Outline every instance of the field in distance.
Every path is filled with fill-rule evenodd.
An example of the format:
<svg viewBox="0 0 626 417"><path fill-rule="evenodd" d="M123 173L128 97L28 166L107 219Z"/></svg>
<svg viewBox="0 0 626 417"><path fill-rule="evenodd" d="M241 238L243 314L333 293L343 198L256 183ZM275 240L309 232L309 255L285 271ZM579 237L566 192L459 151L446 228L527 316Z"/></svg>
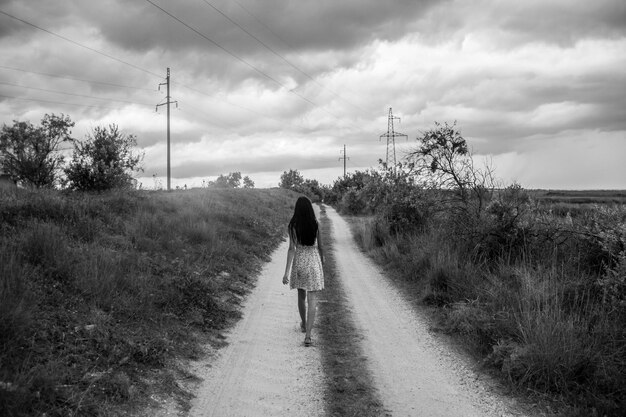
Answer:
<svg viewBox="0 0 626 417"><path fill-rule="evenodd" d="M539 189L537 190L528 190L531 196L540 202L549 203L587 204L626 204L626 190L545 190Z"/></svg>

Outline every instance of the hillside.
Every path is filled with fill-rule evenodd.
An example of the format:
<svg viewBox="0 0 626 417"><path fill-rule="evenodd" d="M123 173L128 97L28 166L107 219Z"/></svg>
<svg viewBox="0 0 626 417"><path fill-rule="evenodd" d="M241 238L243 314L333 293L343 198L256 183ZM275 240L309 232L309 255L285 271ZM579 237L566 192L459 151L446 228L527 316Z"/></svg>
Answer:
<svg viewBox="0 0 626 417"><path fill-rule="evenodd" d="M281 240L296 197L286 190L199 189L173 192L121 192L94 195L67 194L51 191L27 192L22 190L16 195L0 195L0 414L10 416L33 415L117 415L139 410L160 397L172 395L184 404L189 395L174 382L185 373L173 359L197 359L203 342L219 343L221 330L239 315L237 305L253 284L260 266Z"/></svg>

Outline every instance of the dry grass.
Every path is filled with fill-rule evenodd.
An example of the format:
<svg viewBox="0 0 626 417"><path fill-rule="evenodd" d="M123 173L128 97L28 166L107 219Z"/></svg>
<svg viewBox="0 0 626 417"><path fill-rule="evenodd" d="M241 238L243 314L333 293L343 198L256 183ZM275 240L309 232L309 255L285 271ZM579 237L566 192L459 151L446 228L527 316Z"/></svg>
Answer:
<svg viewBox="0 0 626 417"><path fill-rule="evenodd" d="M328 219L322 210L322 233L324 237L325 253L325 288L323 297L325 301L320 308L318 325L322 350L322 362L326 380L326 411L328 416L367 416L378 417L386 415L381 402L372 382L372 377L366 365L366 360L360 345L361 338L355 326L345 295L345 291L336 275L335 263L333 251L333 243L330 232L331 226Z"/></svg>
<svg viewBox="0 0 626 417"><path fill-rule="evenodd" d="M473 262L472 258L460 250L454 239L446 239L444 231L431 229L421 234L402 234L391 236L371 219L354 217L351 221L356 240L369 255L405 284L403 288L410 290L424 304L433 307L442 329L457 336L480 360L494 368L520 392L538 393L558 402L564 415L620 416L626 406L626 311L619 290L606 289L600 283L603 277L576 269L576 265L585 261L591 252L580 249L579 244L562 245L558 262L550 251L526 251L526 260L504 258L491 265ZM609 298L610 290L616 293Z"/></svg>
<svg viewBox="0 0 626 417"><path fill-rule="evenodd" d="M240 296L249 290L261 265L282 238L295 196L286 190L192 190L176 192L143 192L84 195L42 191L0 196L0 414L10 416L46 415L51 416L99 416L129 414L151 403L151 395L173 397L185 408L189 395L175 382L184 372L172 364L173 358L196 358L201 352L200 346L207 334L217 333L237 317Z"/></svg>

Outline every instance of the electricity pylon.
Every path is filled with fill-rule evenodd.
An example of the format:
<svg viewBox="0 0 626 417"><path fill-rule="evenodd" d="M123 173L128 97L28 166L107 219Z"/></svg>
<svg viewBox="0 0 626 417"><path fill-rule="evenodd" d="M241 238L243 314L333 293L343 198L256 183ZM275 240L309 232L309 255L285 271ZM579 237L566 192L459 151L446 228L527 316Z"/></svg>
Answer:
<svg viewBox="0 0 626 417"><path fill-rule="evenodd" d="M408 135L394 131L394 119L400 120L400 117L394 117L392 113L392 109L390 106L389 110L388 121L388 129L387 133L380 135L380 141L383 137L387 137L386 163L388 168L390 164L390 156L394 157L393 158L393 169L395 173L396 165L395 139L395 137L404 137L408 139Z"/></svg>
<svg viewBox="0 0 626 417"><path fill-rule="evenodd" d="M157 104L155 111L158 111L159 106L167 105L167 190L170 191L171 187L170 150L170 104L176 104L176 107L178 107L177 101L171 101L170 92L170 67L167 68L166 83L159 83L159 92L161 85L166 85L167 89L166 101L163 103Z"/></svg>

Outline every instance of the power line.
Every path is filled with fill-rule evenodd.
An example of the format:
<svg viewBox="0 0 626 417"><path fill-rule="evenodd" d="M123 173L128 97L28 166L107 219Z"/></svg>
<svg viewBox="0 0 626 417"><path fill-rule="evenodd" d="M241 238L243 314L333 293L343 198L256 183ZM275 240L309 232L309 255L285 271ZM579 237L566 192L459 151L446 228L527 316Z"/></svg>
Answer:
<svg viewBox="0 0 626 417"><path fill-rule="evenodd" d="M153 92L158 90L148 88L138 87L112 83L84 79L61 75L26 70L24 69L0 65L0 68L21 72L63 79L67 79L71 80L103 85ZM215 101L229 105L251 113L264 118L279 121L278 119L258 112L249 108L235 104L225 100L218 100L208 93L197 89L188 85L182 84L178 82L171 82L172 85L178 85L191 91L205 96ZM202 115L201 117L206 118L208 115L202 111L198 110L187 104L186 107L196 111L198 115ZM148 105L145 103L135 103L137 104ZM34 88L32 87L24 87L25 88ZM183 107L182 110L186 110Z"/></svg>
<svg viewBox="0 0 626 417"><path fill-rule="evenodd" d="M96 108L103 108L107 109L120 110L120 108L116 107L97 105L91 105L71 103L63 102L48 100L40 99L26 98L13 96L2 94L0 94L0 97L11 99L40 102L44 103L53 104L65 105L81 107Z"/></svg>
<svg viewBox="0 0 626 417"><path fill-rule="evenodd" d="M42 31L81 47L104 56L108 58L132 67L161 79L162 76L153 72L122 60L100 51L85 45L79 43L73 40L43 28L25 20L12 15L1 10L0 13ZM247 111L262 117L275 120L275 118L265 115L248 108L231 103L227 101L221 101L221 102ZM203 92L188 85L173 83L179 85L180 85L190 90L214 99L210 94ZM69 103L63 103L43 100L42 102L48 102L58 104L65 104L72 105ZM96 107L107 108L102 106L86 106L89 107ZM309 101L309 103L314 105L316 104ZM6 68L15 69L10 67L4 67Z"/></svg>
<svg viewBox="0 0 626 417"><path fill-rule="evenodd" d="M0 9L0 13L30 26L64 40L78 46L91 51L128 66L132 67L136 69L154 76L161 79L161 76L149 70L142 68L138 66L115 57L106 53L82 44L73 40L36 25L32 23L17 17L6 12Z"/></svg>
<svg viewBox="0 0 626 417"><path fill-rule="evenodd" d="M121 102L140 105L151 106L152 104L133 102L134 101L123 100L104 98L87 95L72 93L61 91L41 88L35 87L26 86L17 84L4 82L0 82L0 85L6 85L21 88L36 90L40 91L53 93L66 95L78 97L95 99L97 100L112 101Z"/></svg>
<svg viewBox="0 0 626 417"><path fill-rule="evenodd" d="M287 46L291 49L291 47L288 42L287 42L283 39L277 34L268 26L255 15L248 9L236 0L231 0L235 3L247 13L255 20L259 23L265 28L273 35Z"/></svg>
<svg viewBox="0 0 626 417"><path fill-rule="evenodd" d="M201 0L206 4L212 8L237 27L264 47L282 60L297 71L302 74L323 89L330 92L336 97L360 110L363 110L358 106L351 103L343 98L337 93L325 87L309 74L290 61L281 54L268 45L231 18L212 4L207 0Z"/></svg>
<svg viewBox="0 0 626 417"><path fill-rule="evenodd" d="M270 116L260 113L256 111L240 105L232 103L228 101L224 100L219 100L210 94L197 89L188 85L182 84L178 82L171 82L172 85L178 85L196 93L203 95L215 101L219 101L220 103L224 103L237 108L244 110L261 117L269 119L278 120Z"/></svg>
<svg viewBox="0 0 626 417"><path fill-rule="evenodd" d="M19 68L11 67L0 65L0 68L21 72L47 76L56 78L73 80L90 83L133 89L153 92L158 91L154 89L131 86L119 84L84 79L61 75L31 71ZM278 120L270 116L257 112L254 110L223 100L219 100L215 98L208 93L202 91L188 85L182 84L178 82L171 82L172 85L179 85L190 90L191 91L205 96L211 99L252 113L258 116L274 120ZM189 108L195 111L204 118L208 116L207 114L187 104L186 108ZM19 87L30 88L34 89L34 87L19 86ZM144 103L135 103L138 104L146 104ZM49 92L57 92L51 90ZM182 110L186 110L183 107Z"/></svg>
<svg viewBox="0 0 626 417"><path fill-rule="evenodd" d="M208 1L207 0L203 0L203 2L212 8L233 24L236 26L249 36L256 40L260 44L279 58L292 67L313 81L315 81L311 76L292 63L279 53L272 48L231 18Z"/></svg>
<svg viewBox="0 0 626 417"><path fill-rule="evenodd" d="M83 44L39 26L26 20L20 18L4 11L0 9L0 14L4 15L18 21L44 32L80 47L96 53L108 58L146 73L161 79L161 75L123 60L101 51ZM198 31L151 1L146 0L155 7L196 33L237 59L249 66L264 76L290 92L313 106L318 107L316 103L299 94L289 89L277 80L265 73L235 54L218 44L207 36ZM224 101L223 102L253 113L262 117L273 119L272 117L259 113L253 110ZM187 85L182 86L192 91L211 97L210 95ZM57 104L75 105L77 104L57 102L48 100L41 100L29 99L34 101L47 102ZM27 100L22 98L10 96L3 96L5 97ZM104 106L85 106L83 107L94 107L107 108Z"/></svg>
<svg viewBox="0 0 626 417"><path fill-rule="evenodd" d="M252 64L219 44L209 37L190 25L180 19L171 13L161 7L150 0L145 0L149 3L161 11L187 28L211 43L234 58L248 66L255 71L280 86L284 88L284 85L266 73L256 67Z"/></svg>
<svg viewBox="0 0 626 417"><path fill-rule="evenodd" d="M187 28L208 41L234 58L243 63L261 75L272 81L283 88L315 107L318 107L318 105L305 97L294 91L288 89L285 85L236 54L219 44L209 37L161 7L150 0L145 0L149 3Z"/></svg>
<svg viewBox="0 0 626 417"><path fill-rule="evenodd" d="M0 68L15 71L39 75L56 78L65 79L101 85L139 90L148 91L156 91L155 89L151 89L142 87L138 87L125 85L106 82L77 78L69 76L54 74L32 71L26 70L24 69L0 65Z"/></svg>

